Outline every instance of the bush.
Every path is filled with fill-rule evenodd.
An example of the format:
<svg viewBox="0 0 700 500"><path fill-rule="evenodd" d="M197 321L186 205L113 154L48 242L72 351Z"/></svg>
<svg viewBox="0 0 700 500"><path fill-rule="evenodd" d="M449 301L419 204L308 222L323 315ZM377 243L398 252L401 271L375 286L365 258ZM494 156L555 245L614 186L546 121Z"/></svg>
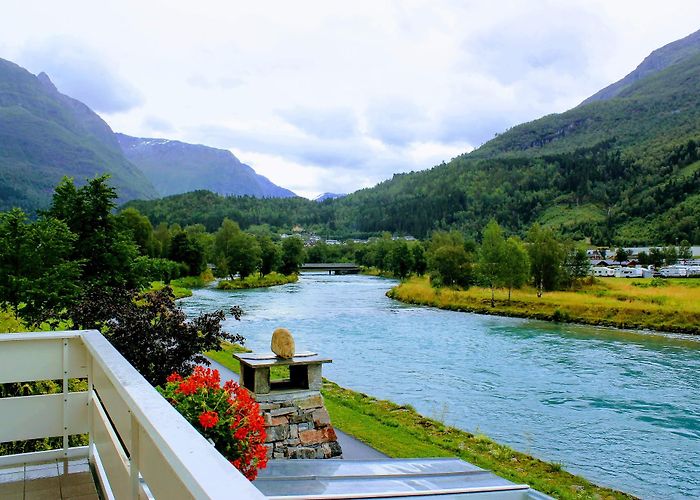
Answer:
<svg viewBox="0 0 700 500"><path fill-rule="evenodd" d="M168 377L164 388L158 388L159 392L208 440L213 443L216 449L234 466L251 481L256 478L258 469L266 467L267 462L267 449L264 444L266 436L264 428L264 421L257 402L251 397L248 391L232 381L227 381L221 388L219 371L197 366L191 375L185 378L176 373Z"/></svg>
<svg viewBox="0 0 700 500"><path fill-rule="evenodd" d="M244 337L224 331L221 324L225 317L223 310L205 313L188 320L184 312L175 303L172 289L168 285L162 289L140 294L133 291L121 290L117 291L99 288L87 290L80 301L71 308L70 316L75 326L83 329L98 328L118 351L154 386L164 383L169 374L176 372L189 375L197 364L209 364L202 352L210 350L221 350L221 341L242 342ZM240 317L240 308L232 308L231 313L237 321Z"/></svg>

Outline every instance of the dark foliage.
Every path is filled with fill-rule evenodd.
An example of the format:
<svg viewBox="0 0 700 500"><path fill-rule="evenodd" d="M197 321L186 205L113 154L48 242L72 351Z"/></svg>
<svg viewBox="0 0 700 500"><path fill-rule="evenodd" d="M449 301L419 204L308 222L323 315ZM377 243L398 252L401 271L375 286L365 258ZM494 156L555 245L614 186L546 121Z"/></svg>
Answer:
<svg viewBox="0 0 700 500"><path fill-rule="evenodd" d="M225 317L224 311L208 312L188 321L184 313L174 302L174 296L169 286L161 290L142 294L123 289L106 293L103 288L94 288L84 294L81 300L71 308L71 316L76 326L83 328L98 328L119 352L153 385L163 384L167 376L174 372L186 375L198 364L209 365L208 361L201 353L210 350L218 350L222 341L243 342L243 336L224 332L221 324ZM235 319L240 320L241 310L236 307L230 310Z"/></svg>

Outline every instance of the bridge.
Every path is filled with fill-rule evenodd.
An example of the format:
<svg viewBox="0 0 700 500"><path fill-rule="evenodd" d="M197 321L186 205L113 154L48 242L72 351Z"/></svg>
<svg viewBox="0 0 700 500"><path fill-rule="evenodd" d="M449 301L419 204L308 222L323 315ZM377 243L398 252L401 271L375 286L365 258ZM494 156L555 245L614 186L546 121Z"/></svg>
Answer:
<svg viewBox="0 0 700 500"><path fill-rule="evenodd" d="M301 272L328 272L329 276L331 274L341 275L344 274L358 274L360 271L360 267L354 263L306 263L301 266Z"/></svg>

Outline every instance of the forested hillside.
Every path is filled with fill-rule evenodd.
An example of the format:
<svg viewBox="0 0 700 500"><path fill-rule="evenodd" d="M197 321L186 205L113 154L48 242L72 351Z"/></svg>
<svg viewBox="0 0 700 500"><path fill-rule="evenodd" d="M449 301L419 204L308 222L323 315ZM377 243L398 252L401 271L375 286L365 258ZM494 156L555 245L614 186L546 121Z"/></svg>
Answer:
<svg viewBox="0 0 700 500"><path fill-rule="evenodd" d="M27 211L48 207L54 187L65 176L74 176L79 183L104 172L110 174L122 200L156 197L156 193L151 184L136 167L125 158L112 131L104 121L84 104L60 93L44 73L36 76L8 61L0 59L0 211L19 206Z"/></svg>
<svg viewBox="0 0 700 500"><path fill-rule="evenodd" d="M537 221L576 238L590 238L594 244L673 243L684 240L700 244L700 37L696 34L659 50L645 60L645 71L616 88L614 93L561 114L551 115L510 129L472 152L426 171L398 175L374 187L319 204L298 200L283 206L275 201L258 201L242 198L216 198L202 193L138 204L138 208L155 222L202 222L213 228L227 215L243 225L265 223L287 230L294 224L315 225L321 231L338 236L389 231L423 237L435 229L457 228L473 237L493 217L509 232L522 234L526 227Z"/></svg>

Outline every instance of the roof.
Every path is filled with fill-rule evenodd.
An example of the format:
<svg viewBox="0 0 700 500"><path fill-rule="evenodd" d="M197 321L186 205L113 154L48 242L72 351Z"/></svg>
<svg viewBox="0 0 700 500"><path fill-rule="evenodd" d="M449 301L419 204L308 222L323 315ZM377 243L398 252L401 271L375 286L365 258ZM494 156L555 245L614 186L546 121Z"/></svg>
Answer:
<svg viewBox="0 0 700 500"><path fill-rule="evenodd" d="M471 464L455 458L431 459L318 460L271 460L265 469L261 470L254 485L269 498L284 500L358 498L403 498L426 497L437 495L449 495L441 498L487 498L510 499L545 499L550 498L524 485L513 483Z"/></svg>

